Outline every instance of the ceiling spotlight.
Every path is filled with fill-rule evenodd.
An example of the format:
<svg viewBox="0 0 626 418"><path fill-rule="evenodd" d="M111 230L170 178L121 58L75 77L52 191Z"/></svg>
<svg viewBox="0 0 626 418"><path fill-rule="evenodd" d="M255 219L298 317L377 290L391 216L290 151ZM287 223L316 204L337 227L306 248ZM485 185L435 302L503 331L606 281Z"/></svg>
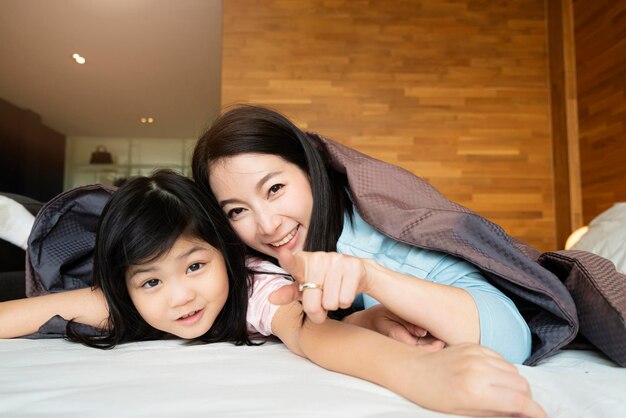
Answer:
<svg viewBox="0 0 626 418"><path fill-rule="evenodd" d="M143 117L141 117L140 120L140 122L145 124L146 122L147 124L147 118Z"/></svg>
<svg viewBox="0 0 626 418"><path fill-rule="evenodd" d="M79 54L78 53L74 53L72 56L73 59L79 64L84 64L86 61L86 59Z"/></svg>
<svg viewBox="0 0 626 418"><path fill-rule="evenodd" d="M150 117L148 117L147 120L147 122L151 124L152 123L154 122L154 118Z"/></svg>
<svg viewBox="0 0 626 418"><path fill-rule="evenodd" d="M152 117L141 117L140 120L140 122L144 124L149 123L147 124L151 124L156 120Z"/></svg>

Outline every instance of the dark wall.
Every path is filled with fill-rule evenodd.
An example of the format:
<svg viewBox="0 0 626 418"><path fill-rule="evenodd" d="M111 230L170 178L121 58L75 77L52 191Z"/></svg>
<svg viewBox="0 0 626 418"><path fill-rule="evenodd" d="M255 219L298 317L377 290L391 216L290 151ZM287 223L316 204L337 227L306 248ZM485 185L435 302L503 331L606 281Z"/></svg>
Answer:
<svg viewBox="0 0 626 418"><path fill-rule="evenodd" d="M24 195L45 202L62 191L63 184L65 149L65 136L58 132L42 124L40 116L32 111L22 109L0 98L0 192L14 193Z"/></svg>

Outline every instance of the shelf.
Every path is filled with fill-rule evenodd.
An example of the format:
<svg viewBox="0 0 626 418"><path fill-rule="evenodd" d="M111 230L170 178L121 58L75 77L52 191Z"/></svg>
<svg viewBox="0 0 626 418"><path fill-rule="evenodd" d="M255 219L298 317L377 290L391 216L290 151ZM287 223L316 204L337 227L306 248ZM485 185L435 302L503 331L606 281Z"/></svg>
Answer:
<svg viewBox="0 0 626 418"><path fill-rule="evenodd" d="M191 175L191 157L196 140L176 138L171 139L155 138L105 138L83 137L67 137L66 145L65 190L82 185L95 183L114 184L130 177L152 174L155 170L168 168L187 176ZM113 164L89 164L92 152L103 145L113 158Z"/></svg>

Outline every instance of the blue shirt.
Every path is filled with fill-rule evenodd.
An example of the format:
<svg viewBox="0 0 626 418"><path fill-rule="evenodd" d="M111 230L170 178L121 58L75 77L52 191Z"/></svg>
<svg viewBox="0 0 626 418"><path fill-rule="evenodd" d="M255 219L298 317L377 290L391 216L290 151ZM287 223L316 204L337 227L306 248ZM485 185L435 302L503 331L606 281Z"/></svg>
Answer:
<svg viewBox="0 0 626 418"><path fill-rule="evenodd" d="M355 210L353 222L346 214L342 233L337 244L337 252L344 254L373 260L385 267L398 272L440 284L454 286L466 290L473 298L478 309L480 324L480 344L498 352L512 363L523 363L531 354L531 336L530 329L513 302L499 290L489 283L477 267L470 263L445 253L422 249L399 242L380 233L362 219ZM379 302L364 293L355 303L367 308Z"/></svg>

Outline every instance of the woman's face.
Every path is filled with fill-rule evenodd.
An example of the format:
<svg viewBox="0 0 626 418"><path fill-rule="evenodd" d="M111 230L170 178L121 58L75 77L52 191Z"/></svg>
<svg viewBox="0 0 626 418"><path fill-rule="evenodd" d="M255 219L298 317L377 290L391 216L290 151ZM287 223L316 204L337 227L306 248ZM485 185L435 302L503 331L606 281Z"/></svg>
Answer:
<svg viewBox="0 0 626 418"><path fill-rule="evenodd" d="M191 339L203 335L210 329L226 302L229 288L228 277L224 260L220 252L206 242L194 238L180 237L168 253L149 263L131 266L126 273L126 284L130 297L138 312L147 323L155 328L185 339Z"/></svg>
<svg viewBox="0 0 626 418"><path fill-rule="evenodd" d="M266 154L241 154L224 158L212 163L209 178L210 185L220 205L228 217L233 228L246 245L264 254L275 257L281 249L289 249L296 252L303 249L307 234L313 206L313 199L308 176L297 166L276 155Z"/></svg>

